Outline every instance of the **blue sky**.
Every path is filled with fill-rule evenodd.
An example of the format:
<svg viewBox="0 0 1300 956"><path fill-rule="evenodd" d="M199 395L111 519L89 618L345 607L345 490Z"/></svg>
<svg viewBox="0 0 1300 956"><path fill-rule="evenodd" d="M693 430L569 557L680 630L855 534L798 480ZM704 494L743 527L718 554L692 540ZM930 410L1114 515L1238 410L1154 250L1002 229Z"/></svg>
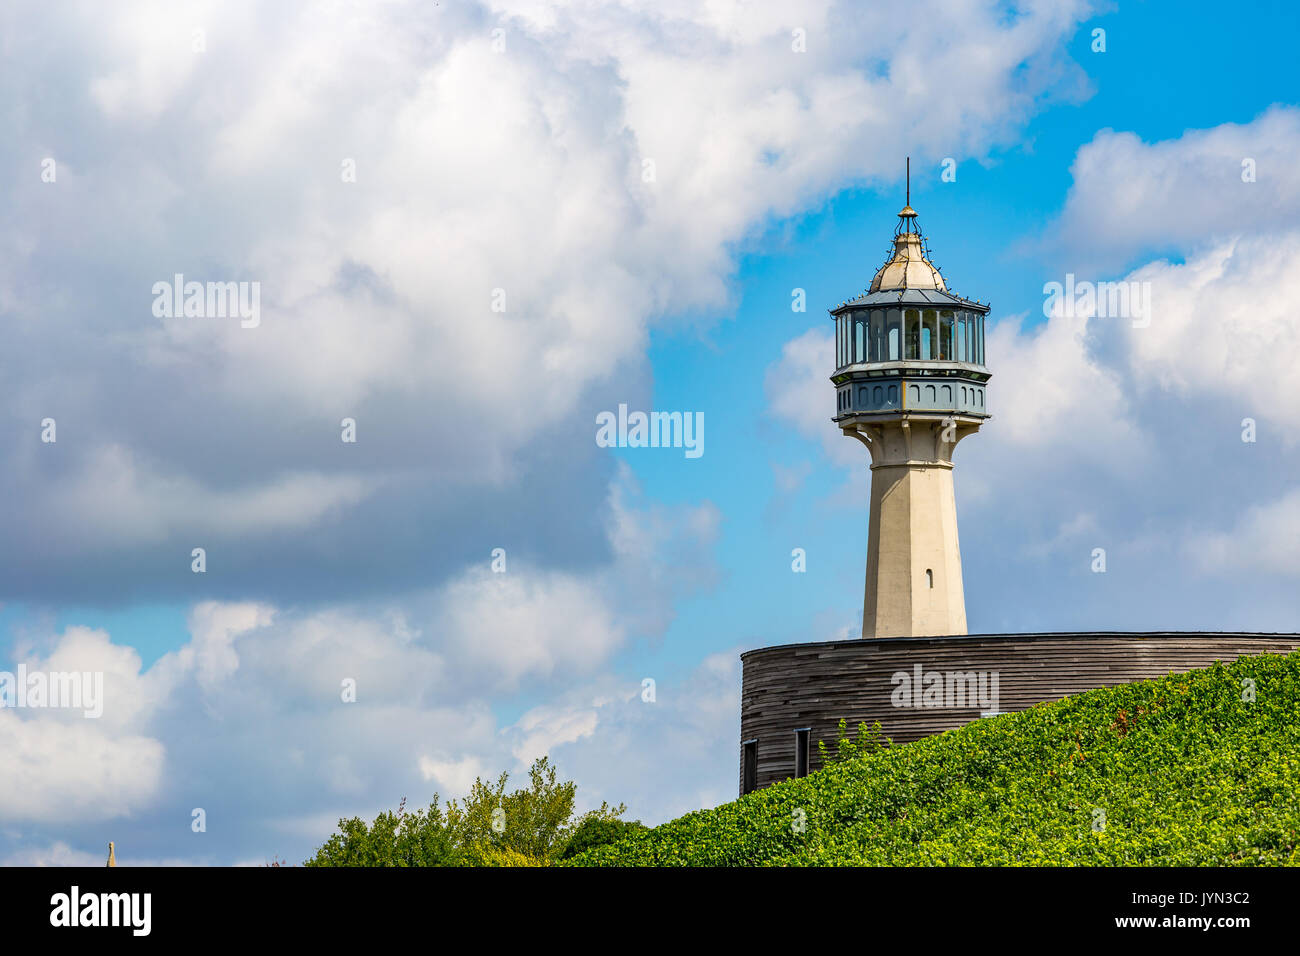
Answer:
<svg viewBox="0 0 1300 956"><path fill-rule="evenodd" d="M853 636L860 629L867 520L867 455L833 429L829 308L865 287L883 258L903 196L903 157L912 156L912 202L951 287L990 303L990 421L956 456L956 482L970 632L1177 629L1297 630L1300 504L1294 307L1300 251L1300 81L1291 65L1296 12L1280 2L1227 18L1209 4L1024 4L917 4L895 20L834 3L727 8L497 3L363 13L346 6L310 24L271 4L128 5L114 23L81 8L57 25L30 4L0 14L0 35L22 49L0 68L0 112L17 134L1 147L0 314L11 330L3 417L0 668L74 666L108 674L105 719L91 726L54 713L0 711L0 747L29 769L0 810L0 862L93 862L114 838L120 862L257 863L275 854L298 860L326 838L337 816L464 793L470 781L550 753L587 801L621 801L652 823L734 795L740 651L760 645ZM151 316L149 286L173 275L262 282L262 325ZM1150 282L1153 326L1044 316L1044 282L1082 279ZM596 447L595 414L618 407L703 413L706 453ZM359 421L356 445L338 441L342 416ZM58 443L38 441L43 417L58 419ZM358 703L338 700L342 678L358 679ZM202 545L210 570L192 574L189 549ZM1094 547L1108 550L1107 574L1089 571ZM791 573L791 548L806 549L808 573ZM213 822L205 834L189 828L195 806ZM488 567L496 547L509 556L505 575ZM1258 422L1258 441L1240 440L1245 417ZM1240 181L1245 158L1257 160L1258 181ZM806 290L807 312L791 311L792 289ZM640 700L644 677L656 680L657 702ZM51 62L78 64L53 83Z"/></svg>

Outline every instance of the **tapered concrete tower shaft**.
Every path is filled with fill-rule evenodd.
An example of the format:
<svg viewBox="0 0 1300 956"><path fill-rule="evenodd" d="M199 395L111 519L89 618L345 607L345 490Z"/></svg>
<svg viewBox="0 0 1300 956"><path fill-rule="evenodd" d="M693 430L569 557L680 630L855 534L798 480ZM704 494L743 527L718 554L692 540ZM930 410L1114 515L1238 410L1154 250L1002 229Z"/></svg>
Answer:
<svg viewBox="0 0 1300 956"><path fill-rule="evenodd" d="M830 311L836 322L836 371L831 377L837 392L836 425L867 446L871 455L871 492L862 634L863 638L964 635L967 628L953 476L953 452L958 442L987 422L986 385L991 376L984 361L984 321L990 307L949 292L940 271L931 264L910 203L900 212L891 255L862 295Z"/></svg>
<svg viewBox="0 0 1300 956"><path fill-rule="evenodd" d="M862 637L867 638L901 636L936 636L965 634L967 630L951 456L957 441L979 429L978 422L922 417L845 428L845 433L862 441L871 453L871 491Z"/></svg>

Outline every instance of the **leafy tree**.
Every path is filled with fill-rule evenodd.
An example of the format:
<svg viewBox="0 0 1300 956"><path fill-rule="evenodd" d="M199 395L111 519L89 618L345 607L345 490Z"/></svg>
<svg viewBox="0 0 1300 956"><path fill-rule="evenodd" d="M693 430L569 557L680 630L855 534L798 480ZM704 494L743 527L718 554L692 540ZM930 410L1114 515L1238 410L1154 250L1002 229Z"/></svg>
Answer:
<svg viewBox="0 0 1300 956"><path fill-rule="evenodd" d="M567 860L593 847L614 843L634 834L648 832L649 828L638 821L625 821L617 819L604 819L589 815L577 828L570 838L559 858Z"/></svg>
<svg viewBox="0 0 1300 956"><path fill-rule="evenodd" d="M371 827L358 817L339 820L339 833L334 834L304 866L390 866L401 867L458 865L462 855L446 825L446 819L436 795L427 811L406 812L404 798L396 813L387 811L379 814Z"/></svg>
<svg viewBox="0 0 1300 956"><path fill-rule="evenodd" d="M545 861L505 848L474 845L467 849L459 865L474 867L538 867L548 865Z"/></svg>
<svg viewBox="0 0 1300 956"><path fill-rule="evenodd" d="M461 845L490 846L514 851L539 860L551 860L562 851L570 836L581 823L589 818L606 819L617 818L626 808L622 805L611 809L607 803L575 820L574 809L576 785L573 781L557 782L557 772L545 756L535 761L529 772L530 787L506 794L508 774L503 772L493 785L477 779L463 805L453 801L448 806L448 827L456 834Z"/></svg>
<svg viewBox="0 0 1300 956"><path fill-rule="evenodd" d="M507 794L508 773L503 773L491 784L478 777L464 801L452 801L440 809L436 793L428 811L405 812L403 802L397 813L382 812L369 827L360 818L340 819L338 830L305 865L332 866L494 866L546 865L558 857L580 826L590 820L613 821L626 810L623 805L612 807L603 802L599 808L574 818L576 783L558 782L556 769L542 756L529 769L529 786Z"/></svg>

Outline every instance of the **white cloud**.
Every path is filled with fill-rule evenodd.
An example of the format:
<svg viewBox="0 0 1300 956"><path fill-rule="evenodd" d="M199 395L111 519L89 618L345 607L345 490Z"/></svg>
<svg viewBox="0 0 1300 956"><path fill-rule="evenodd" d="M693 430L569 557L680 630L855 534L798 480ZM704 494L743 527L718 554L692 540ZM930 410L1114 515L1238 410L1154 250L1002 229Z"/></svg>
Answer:
<svg viewBox="0 0 1300 956"><path fill-rule="evenodd" d="M35 867L72 866L88 867L104 865L107 859L107 849L102 855L74 849L64 842L57 842L43 847L29 847L8 855L3 862L5 866L31 866Z"/></svg>
<svg viewBox="0 0 1300 956"><path fill-rule="evenodd" d="M738 768L738 719L740 703L740 647L706 656L693 670L680 676L659 674L654 702L643 701L640 683L607 677L566 694L566 706L576 718L594 710L594 728L570 743L553 746L553 759L579 782L579 796L586 807L605 801L628 804L628 818L654 823L735 798Z"/></svg>
<svg viewBox="0 0 1300 956"><path fill-rule="evenodd" d="M764 385L771 412L778 418L794 426L797 431L806 437L819 439L828 457L839 465L850 466L861 463L863 449L857 441L846 439L831 421L834 415L834 390L828 378L834 366L834 345L832 333L823 322L823 327L813 327L783 345L781 358L770 366L765 374Z"/></svg>
<svg viewBox="0 0 1300 956"><path fill-rule="evenodd" d="M1295 442L1294 413L1300 406L1300 379L1294 357L1300 353L1300 325L1293 306L1300 294L1300 230L1235 238L1216 245L1178 265L1165 262L1152 263L1132 273L1130 280L1151 282L1153 314L1150 327L1131 329L1127 334L1132 372L1141 391L1169 390L1192 402L1215 401L1275 427L1274 432L1289 444Z"/></svg>
<svg viewBox="0 0 1300 956"><path fill-rule="evenodd" d="M410 627L406 611L399 607L362 608L327 607L313 611L278 615L276 627L239 634L238 655L255 680L275 674L274 699L279 702L277 709L291 710L294 705L320 708L341 701L344 680L354 681L358 700L370 704L380 701L392 704L419 705L431 688L446 680L446 669L441 646L431 643L424 631ZM224 693L226 709L257 705L248 698L266 690L257 683L232 697L229 688Z"/></svg>
<svg viewBox="0 0 1300 956"><path fill-rule="evenodd" d="M193 609L189 617L189 630L193 638L181 657L188 662L191 653L200 687L211 689L235 673L239 665L239 658L234 646L235 638L249 631L269 625L274 616L272 608L254 604L220 604L216 602L204 602Z"/></svg>
<svg viewBox="0 0 1300 956"><path fill-rule="evenodd" d="M0 820L49 822L111 819L136 812L154 799L163 783L166 761L165 747L151 726L159 708L165 704L177 685L177 674L170 661L143 673L141 657L133 648L113 643L105 631L72 626L56 637L46 658L31 656L24 659L28 672L90 674L92 682L102 678L101 715L87 718L85 709L52 708L0 709L0 751L8 755L9 785L0 789Z"/></svg>
<svg viewBox="0 0 1300 956"><path fill-rule="evenodd" d="M101 721L57 712L22 714L0 711L0 734L6 752L19 754L21 788L0 796L0 821L79 824L116 819L180 801L220 817L232 780L275 780L306 817L350 815L434 783L445 797L464 795L474 778L529 762L532 757L592 738L610 694L540 703L500 730L490 703L501 692L547 696L584 674L595 681L630 634L653 637L670 621L677 598L707 585L713 574L711 550L718 530L718 513L712 505L666 507L646 503L625 470L611 485L606 502L609 562L584 572L539 570L510 555L504 575L475 565L440 588L371 606L343 604L312 609L280 608L256 602L199 602L188 615L189 641L143 670L140 654L100 631L74 626L55 638L48 658L30 657L32 667L105 673L105 708ZM264 811L269 834L285 833L290 804L274 801ZM342 700L341 681L356 683L356 702Z"/></svg>
<svg viewBox="0 0 1300 956"><path fill-rule="evenodd" d="M228 17L231 7L207 0L198 0L182 7L159 0L123 4L115 17L107 18L96 26L97 35L113 65L93 78L88 86L91 97L107 116L126 122L156 121L167 108L190 89L189 82L202 68L204 61L201 53L196 52L196 34L205 33L215 13L224 6Z"/></svg>
<svg viewBox="0 0 1300 956"><path fill-rule="evenodd" d="M598 712L592 707L563 707L543 706L534 708L523 715L509 730L515 731L518 736L512 747L512 752L520 765L529 766L535 758L548 754L559 745L571 743L590 736L596 731L598 723Z"/></svg>
<svg viewBox="0 0 1300 956"><path fill-rule="evenodd" d="M44 846L30 847L15 852L0 860L0 866L13 867L104 867L108 857L107 840L101 853L77 849L60 840ZM115 864L120 867L143 866L177 866L194 865L193 861L177 857L162 859L136 857L131 850L118 844L115 848ZM264 861L259 861L254 865L266 865Z"/></svg>
<svg viewBox="0 0 1300 956"><path fill-rule="evenodd" d="M1143 452L1137 416L1118 372L1091 347L1090 336L1097 320L1086 316L1067 316L1059 307L1045 324L1025 329L1023 316L1012 316L989 323L986 348L994 375L989 388L989 407L995 419L972 441L1002 446L998 451L1006 458L1027 452L1088 459L1103 463L1124 459L1128 468ZM1106 456L1094 454L1097 446L1106 446Z"/></svg>
<svg viewBox="0 0 1300 956"><path fill-rule="evenodd" d="M565 674L591 672L621 644L625 635L608 600L597 584L559 573L518 570L498 575L487 569L472 569L445 587L439 601L443 613L433 629L456 655L458 666L471 674L497 674L501 689L514 688L525 677L547 678L560 671Z"/></svg>
<svg viewBox="0 0 1300 956"><path fill-rule="evenodd" d="M42 491L52 501L57 501L60 512L98 545L125 541L154 543L179 530L218 537L265 535L309 526L330 513L357 503L369 494L375 482L348 475L301 474L277 476L255 486L228 490L213 490L183 474L163 474L161 468L140 463L130 449L116 444L96 447L82 469Z"/></svg>
<svg viewBox="0 0 1300 956"><path fill-rule="evenodd" d="M6 785L0 789L0 820L62 823L72 820L105 820L129 814L146 805L155 795L164 773L164 748L158 740L132 733L113 735L111 726L87 719L79 723L51 719L44 713L31 717L20 717L11 709L0 710L0 752L5 753Z"/></svg>
<svg viewBox="0 0 1300 956"><path fill-rule="evenodd" d="M1300 486L1290 491L1280 498L1250 506L1231 529L1225 532L1192 532L1187 537L1185 546L1189 557L1201 571L1223 577L1255 572L1292 578L1300 578Z"/></svg>
<svg viewBox="0 0 1300 956"><path fill-rule="evenodd" d="M486 779L492 776L491 770L477 757L470 755L458 760L440 760L429 757L420 757L419 762L420 772L424 779L434 782L441 788L440 793L448 799L459 799L468 794L475 780L482 778Z"/></svg>
<svg viewBox="0 0 1300 956"><path fill-rule="evenodd" d="M337 4L310 13L276 4L204 5L184 12L143 0L52 22L39 8L7 11L4 32L36 39L5 67L21 90L54 69L67 109L17 112L10 142L60 142L69 158L57 186L24 179L0 234L0 293L22 334L10 343L5 374L29 411L60 409L94 448L59 476L63 506L50 514L128 548L154 545L169 529L222 527L242 536L312 527L372 496L383 476L410 475L410 447L426 449L418 468L468 481L507 482L516 455L574 413L587 390L622 387L619 371L642 364L650 326L667 315L715 311L727 301L737 247L775 216L797 214L848 182L898 179L898 156L876 148L881 141L910 142L914 155L973 157L1011 139L1026 116L1054 97L1076 95L1084 75L1062 51L1088 3L1028 3L1009 21L976 4L919 3L886 11L821 1L792 14L778 1L740 4ZM268 437L324 432L360 409L372 480L346 472L348 458L319 456L321 470L288 475L274 454L241 469L223 467L221 491L189 437L213 421L252 420ZM148 289L179 271L191 279L260 281L263 319L252 331L224 319L154 319ZM179 402L176 414L126 415L110 401L126 376L138 392ZM374 429L405 419L410 408L437 409L380 443ZM19 470L24 495L40 497L49 475ZM806 32L808 53L792 50L794 28ZM493 51L492 28L505 29L505 51ZM506 312L492 312L493 290L505 291ZM356 182L342 180L343 161L356 160ZM654 182L643 181L643 159L655 161ZM156 461L134 448L149 439Z"/></svg>
<svg viewBox="0 0 1300 956"><path fill-rule="evenodd" d="M1300 216L1300 177L1296 174L1294 157L1300 149L1300 108L1277 106L1247 124L1226 123L1207 130L1192 130L1175 139L1146 144L1134 133L1103 130L1080 149L1070 170L1074 181L1059 220L1048 229L1048 242L1064 248L1089 263L1114 267L1145 248L1194 250L1210 238L1291 229ZM1243 161L1254 160L1255 182L1243 182Z"/></svg>

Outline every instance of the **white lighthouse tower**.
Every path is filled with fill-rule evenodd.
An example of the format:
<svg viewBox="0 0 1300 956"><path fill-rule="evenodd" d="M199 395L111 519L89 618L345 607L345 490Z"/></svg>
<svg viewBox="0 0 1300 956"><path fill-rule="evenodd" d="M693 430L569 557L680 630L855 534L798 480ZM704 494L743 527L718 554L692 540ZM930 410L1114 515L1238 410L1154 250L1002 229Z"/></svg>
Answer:
<svg viewBox="0 0 1300 956"><path fill-rule="evenodd" d="M910 182L906 204L898 216L891 257L878 271L864 294L830 311L836 323L837 359L833 381L837 394L836 425L867 446L871 456L871 494L862 637L964 635L967 630L953 478L953 452L960 439L976 432L987 418L985 387L990 377L984 358L984 323L990 307L950 293L940 272L932 265L910 201Z"/></svg>

